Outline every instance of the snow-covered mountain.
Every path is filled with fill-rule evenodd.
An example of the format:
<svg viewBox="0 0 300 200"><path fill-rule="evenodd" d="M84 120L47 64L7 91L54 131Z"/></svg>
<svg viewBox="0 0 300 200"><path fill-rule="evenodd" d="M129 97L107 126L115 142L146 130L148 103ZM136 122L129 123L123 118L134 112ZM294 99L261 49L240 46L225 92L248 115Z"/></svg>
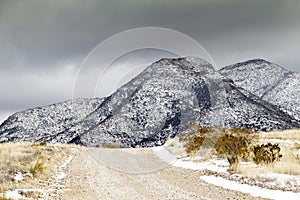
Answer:
<svg viewBox="0 0 300 200"><path fill-rule="evenodd" d="M101 99L74 100L39 108L32 109L14 114L0 126L0 142L11 141L22 141L26 140L68 143L78 143L89 146L94 146L104 143L117 141L131 147L160 145L164 143L168 137L172 137L184 130L189 123L199 123L206 126L249 127L259 130L284 129L300 127L300 123L289 115L279 110L277 106L270 104L248 91L237 87L230 79L224 79L207 61L194 57L173 59L162 59L152 64L140 74L107 98ZM71 112L67 112L68 104L73 104Z"/></svg>
<svg viewBox="0 0 300 200"><path fill-rule="evenodd" d="M52 137L58 133L63 131L71 127L75 124L80 121L84 118L90 113L96 109L103 100L104 99L95 98L93 99L80 99L70 100L63 102L41 107L30 109L24 111L18 112L12 115L0 125L0 142L15 141L44 141Z"/></svg>
<svg viewBox="0 0 300 200"><path fill-rule="evenodd" d="M236 85L245 89L249 91L264 100L275 105L279 106L281 110L287 113L300 121L300 73L292 72L285 69L275 64L266 61L261 59L256 59L243 62L239 63L225 67L218 72L229 79L233 80Z"/></svg>

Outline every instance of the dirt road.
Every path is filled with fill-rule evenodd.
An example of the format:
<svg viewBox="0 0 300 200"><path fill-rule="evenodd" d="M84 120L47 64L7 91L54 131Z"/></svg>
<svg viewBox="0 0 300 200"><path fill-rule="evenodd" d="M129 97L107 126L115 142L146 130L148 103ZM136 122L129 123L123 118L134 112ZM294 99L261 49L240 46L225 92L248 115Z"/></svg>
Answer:
<svg viewBox="0 0 300 200"><path fill-rule="evenodd" d="M204 172L195 171L174 167L163 162L153 154L150 149L104 149L96 148L79 152L72 160L66 172L67 176L64 180L64 185L69 189L62 192L62 199L130 199L145 199L149 200L154 199L195 199L199 200L214 199L258 199L242 193L228 190L205 183L199 178Z"/></svg>

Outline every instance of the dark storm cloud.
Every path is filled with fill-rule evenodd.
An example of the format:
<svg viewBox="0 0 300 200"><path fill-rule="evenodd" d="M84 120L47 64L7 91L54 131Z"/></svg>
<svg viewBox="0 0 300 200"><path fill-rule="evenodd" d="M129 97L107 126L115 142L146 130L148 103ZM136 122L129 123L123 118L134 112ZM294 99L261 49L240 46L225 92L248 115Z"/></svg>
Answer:
<svg viewBox="0 0 300 200"><path fill-rule="evenodd" d="M50 1L32 0L1 0L0 5L0 87L2 94L0 102L0 110L26 107L66 99L70 96L76 72L84 58L97 44L112 35L132 28L148 26L155 26L173 29L186 34L192 37L205 47L219 67L240 61L260 57L279 64L294 71L299 71L300 62L299 58L300 28L300 1L296 0L283 1L279 0L254 1L232 0L154 0L150 1L132 0L89 0L85 1L75 0ZM113 48L106 51L113 51Z"/></svg>
<svg viewBox="0 0 300 200"><path fill-rule="evenodd" d="M110 15L105 9L101 10L102 6L93 5L87 6L74 1L61 1L57 2L51 1L8 1L2 4L0 9L1 41L1 56L12 56L12 58L20 60L28 65L27 67L38 65L40 67L44 66L49 67L48 64L52 64L64 60L76 60L78 56L87 54L90 49L102 39L97 35L101 34L101 30L107 22L106 18ZM109 36L104 34L102 37Z"/></svg>
<svg viewBox="0 0 300 200"><path fill-rule="evenodd" d="M244 37L245 51L256 48L251 43L257 40L272 40L265 43L268 48L269 43L278 44L294 39L299 32L300 23L299 12L300 7L298 1L237 1L233 0L225 1L202 1L196 0L181 1L177 0L169 1L150 1L128 0L119 1L103 0L99 1L95 0L81 1L37 1L2 1L0 9L1 61L9 67L14 63L9 63L13 59L17 59L34 67L46 67L62 60L66 60L79 62L95 45L111 35L132 28L146 26L160 26L175 29L193 37L213 52L223 51L231 47L228 41L234 43L236 39L229 36ZM230 56L230 52L215 54L217 61L219 54ZM229 64L228 60L226 64L221 60L220 65ZM217 45L214 41L220 41ZM244 44L241 40L238 44ZM256 37L251 37L252 33Z"/></svg>

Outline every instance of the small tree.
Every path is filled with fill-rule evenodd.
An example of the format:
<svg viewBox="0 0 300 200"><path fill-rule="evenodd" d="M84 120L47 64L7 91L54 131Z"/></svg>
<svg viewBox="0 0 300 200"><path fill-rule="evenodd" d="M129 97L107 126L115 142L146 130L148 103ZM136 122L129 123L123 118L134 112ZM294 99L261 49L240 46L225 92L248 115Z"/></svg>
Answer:
<svg viewBox="0 0 300 200"><path fill-rule="evenodd" d="M186 153L190 156L198 152L202 146L202 148L212 149L218 155L226 157L230 165L231 169L235 170L239 163L239 158L247 159L250 157L250 153L252 149L252 145L256 139L257 135L252 133L250 129L244 128L228 128L206 127L202 127L201 125L193 124L188 126L188 132L179 136L179 141L183 143Z"/></svg>
<svg viewBox="0 0 300 200"><path fill-rule="evenodd" d="M227 159L230 165L230 169L236 170L237 167L239 163L239 158L248 158L250 154L251 149L251 145L253 142L255 138L253 134L251 133L249 129L243 128L223 128L222 130L222 134L218 139L215 146L215 151L218 155L225 156Z"/></svg>

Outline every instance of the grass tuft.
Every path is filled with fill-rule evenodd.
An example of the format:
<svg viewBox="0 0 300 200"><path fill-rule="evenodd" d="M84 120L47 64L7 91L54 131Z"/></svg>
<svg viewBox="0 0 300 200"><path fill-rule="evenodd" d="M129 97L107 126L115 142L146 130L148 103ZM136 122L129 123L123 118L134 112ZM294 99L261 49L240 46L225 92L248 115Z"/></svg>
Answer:
<svg viewBox="0 0 300 200"><path fill-rule="evenodd" d="M41 160L39 159L38 158L34 164L30 166L29 172L34 176L35 176L39 173L43 173L44 169L44 162Z"/></svg>

